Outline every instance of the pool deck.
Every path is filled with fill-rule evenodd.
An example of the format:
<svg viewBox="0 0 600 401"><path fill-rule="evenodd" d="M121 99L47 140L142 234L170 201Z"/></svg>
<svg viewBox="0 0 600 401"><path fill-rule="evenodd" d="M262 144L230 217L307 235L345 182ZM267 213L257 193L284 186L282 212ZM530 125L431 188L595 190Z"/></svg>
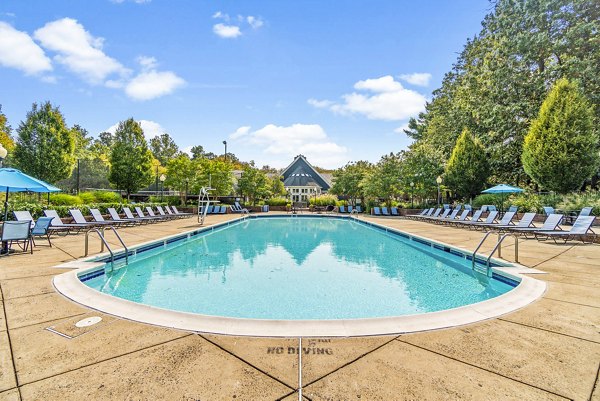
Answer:
<svg viewBox="0 0 600 401"><path fill-rule="evenodd" d="M541 299L518 311L487 321L454 328L394 336L347 338L302 338L302 369L299 375L298 338L261 338L222 336L166 329L113 317L75 304L56 292L52 285L52 277L68 270L51 267L83 257L84 236L53 237L54 247L48 248L40 238L33 254L21 254L0 258L0 302L3 312L0 316L0 400L147 400L297 400L300 375L304 398L308 400L437 400L441 399L504 400L600 400L600 245L538 243L534 240L524 240L519 243L521 264L546 272L531 276L547 282L548 289ZM394 218L360 217L472 251L482 237L480 232ZM120 233L127 244L132 245L198 228L194 218L122 229ZM76 328L75 322L90 316L102 316L102 322L87 328ZM238 215L207 216L207 224L214 224ZM504 248L503 256L511 260L512 240ZM99 251L99 240L92 239L91 248Z"/></svg>

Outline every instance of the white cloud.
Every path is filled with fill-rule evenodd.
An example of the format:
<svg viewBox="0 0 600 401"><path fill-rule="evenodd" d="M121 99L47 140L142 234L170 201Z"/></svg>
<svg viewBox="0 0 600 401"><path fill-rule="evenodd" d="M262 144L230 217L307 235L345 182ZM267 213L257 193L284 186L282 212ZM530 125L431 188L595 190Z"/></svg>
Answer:
<svg viewBox="0 0 600 401"><path fill-rule="evenodd" d="M359 114L363 115L370 119L392 121L404 120L419 113L424 110L426 100L425 96L413 90L404 88L400 82L396 81L390 75L378 78L359 81L354 85L354 89L365 91L370 93L359 93L355 92L348 94L342 95L343 102L339 103L323 100L309 99L308 103L316 107L327 108L336 113L344 115Z"/></svg>
<svg viewBox="0 0 600 401"><path fill-rule="evenodd" d="M220 37L225 38L235 38L242 35L239 27L234 25L227 25L220 23L213 25L213 32Z"/></svg>
<svg viewBox="0 0 600 401"><path fill-rule="evenodd" d="M399 76L400 79L414 85L419 86L427 87L429 84L430 80L432 77L430 73L414 73L412 74L403 74Z"/></svg>
<svg viewBox="0 0 600 401"><path fill-rule="evenodd" d="M136 122L140 123L141 127L144 132L144 137L148 140L155 137L155 136L160 135L167 131L158 123L150 120L139 120ZM104 131L110 133L114 135L118 127L119 123L116 123Z"/></svg>
<svg viewBox="0 0 600 401"><path fill-rule="evenodd" d="M231 139L237 139L249 133L251 127L249 126L243 126L239 128L233 133L228 137Z"/></svg>
<svg viewBox="0 0 600 401"><path fill-rule="evenodd" d="M225 21L229 21L230 19L229 15L220 11L216 11L212 16L213 19L222 19Z"/></svg>
<svg viewBox="0 0 600 401"><path fill-rule="evenodd" d="M264 22L259 18L252 16L247 16L246 19L247 23L254 29L257 29L263 26L264 24Z"/></svg>
<svg viewBox="0 0 600 401"><path fill-rule="evenodd" d="M128 82L125 87L125 91L128 96L135 100L148 100L172 93L176 89L184 85L185 81L174 73L170 71L160 72L154 70L142 72Z"/></svg>
<svg viewBox="0 0 600 401"><path fill-rule="evenodd" d="M137 60L141 67L143 71L151 70L156 68L158 64L156 58L152 57L144 56L138 56Z"/></svg>
<svg viewBox="0 0 600 401"><path fill-rule="evenodd" d="M328 108L334 104L335 102L327 100L319 100L311 98L312 99L308 99L307 103L317 108Z"/></svg>
<svg viewBox="0 0 600 401"><path fill-rule="evenodd" d="M7 23L0 21L0 64L6 67L13 68L23 71L26 75L34 75L53 70L51 60L45 55L43 50L37 45L27 33L17 30Z"/></svg>
<svg viewBox="0 0 600 401"><path fill-rule="evenodd" d="M290 126L278 126L271 124L255 131L250 131L250 127L240 127L228 137L247 147L254 147L262 151L264 160L260 163L280 166L284 166L298 154L303 154L314 164L328 168L340 167L347 159L348 149L333 142L319 124L294 124Z"/></svg>
<svg viewBox="0 0 600 401"><path fill-rule="evenodd" d="M121 63L105 54L102 49L104 39L94 37L88 32L75 20L68 17L48 23L34 32L34 36L44 48L58 53L53 59L62 64L91 84L100 84L111 74L127 75L129 72Z"/></svg>

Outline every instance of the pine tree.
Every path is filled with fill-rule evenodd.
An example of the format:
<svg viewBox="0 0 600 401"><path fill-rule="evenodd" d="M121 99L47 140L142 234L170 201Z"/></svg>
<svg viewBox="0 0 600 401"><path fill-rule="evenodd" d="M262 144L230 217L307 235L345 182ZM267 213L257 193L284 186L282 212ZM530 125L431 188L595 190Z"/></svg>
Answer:
<svg viewBox="0 0 600 401"><path fill-rule="evenodd" d="M599 138L594 126L594 111L590 103L581 93L577 85L565 79L560 79L555 84L542 104L538 116L532 123L523 147L522 160L525 171L533 180L544 189L564 193L579 189L586 179L590 178L597 170L600 163L599 144Z"/></svg>
<svg viewBox="0 0 600 401"><path fill-rule="evenodd" d="M480 192L485 186L490 171L488 159L484 148L481 142L471 134L468 129L464 129L462 133L457 140L445 170L445 184L459 195L466 198L470 198Z"/></svg>

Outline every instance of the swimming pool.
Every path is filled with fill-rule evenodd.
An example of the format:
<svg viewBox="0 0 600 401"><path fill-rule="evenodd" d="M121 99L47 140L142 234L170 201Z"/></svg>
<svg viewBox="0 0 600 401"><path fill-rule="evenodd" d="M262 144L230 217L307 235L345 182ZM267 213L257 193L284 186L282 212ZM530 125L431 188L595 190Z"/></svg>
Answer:
<svg viewBox="0 0 600 401"><path fill-rule="evenodd" d="M146 307L151 311L173 311L180 317L200 316L213 321L223 319L230 324L269 322L328 324L371 321L380 323L400 318L413 319L417 316L445 313L449 310L462 311L472 305L481 305L514 292L523 277L495 274L490 278L471 269L471 261L465 254L453 248L351 218L278 216L269 218L247 218L139 247L126 266L123 260L118 261L112 273L106 264L78 273L77 277L80 284L110 300L119 299L121 308L130 309L134 305Z"/></svg>

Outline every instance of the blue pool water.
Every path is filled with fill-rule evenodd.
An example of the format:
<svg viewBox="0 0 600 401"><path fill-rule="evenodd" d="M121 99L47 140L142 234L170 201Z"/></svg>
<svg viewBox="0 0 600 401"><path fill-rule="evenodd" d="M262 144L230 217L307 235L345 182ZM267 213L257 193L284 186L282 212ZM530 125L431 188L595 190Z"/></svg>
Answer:
<svg viewBox="0 0 600 401"><path fill-rule="evenodd" d="M425 244L382 231L351 219L321 218L257 218L243 221L131 256L128 265L83 281L86 285L104 293L132 301L162 308L208 315L263 319L347 319L396 316L444 310L478 302L498 296L512 289L511 285L471 271L471 261Z"/></svg>

